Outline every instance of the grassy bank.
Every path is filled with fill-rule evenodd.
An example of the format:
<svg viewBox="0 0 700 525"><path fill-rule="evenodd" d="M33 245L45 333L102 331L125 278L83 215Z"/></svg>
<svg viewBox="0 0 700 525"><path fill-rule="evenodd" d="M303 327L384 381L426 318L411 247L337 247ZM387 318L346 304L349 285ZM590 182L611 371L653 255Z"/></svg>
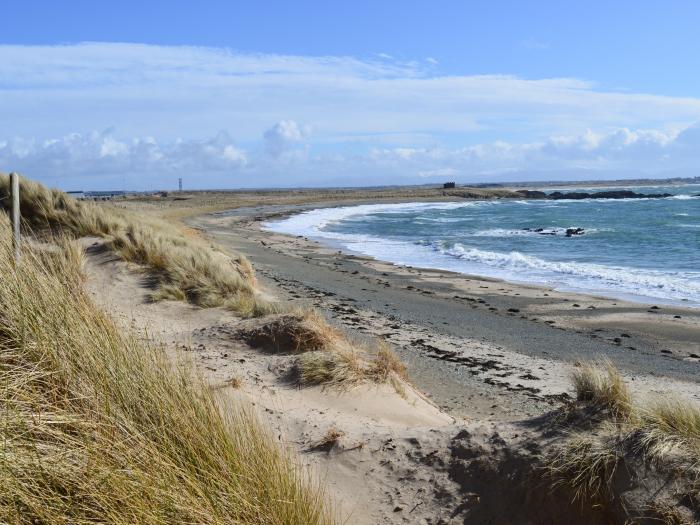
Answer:
<svg viewBox="0 0 700 525"><path fill-rule="evenodd" d="M185 300L203 307L222 306L245 316L256 316L275 310L275 306L262 299L257 292L253 269L245 257L239 254L227 255L209 243L178 225L145 213L139 214L111 206L78 201L60 191L50 189L22 177L20 181L21 213L26 229L41 233L81 236L99 236L107 239L107 246L126 260L146 266L156 279L156 287L152 296L154 300L167 299ZM0 205L6 209L9 205L9 177L0 173Z"/></svg>
<svg viewBox="0 0 700 525"><path fill-rule="evenodd" d="M151 295L153 300L173 299L187 301L202 307L224 307L244 317L258 317L280 312L285 309L278 303L261 298L257 290L254 271L248 260L240 254L228 255L173 220L168 221L145 212L138 213L108 205L76 200L61 192L23 178L20 182L21 211L26 230L36 235L100 236L106 239L106 246L125 260L144 265L156 279L156 286ZM325 319L311 310L297 314L289 314L266 322L257 329L267 333L270 339L285 340L296 337L293 350L296 354L323 349L323 354L304 355L297 360L301 385L325 384L349 386L365 380L393 383L400 392L400 380L405 378L405 369L388 347L372 352L351 343L342 332L329 326ZM8 208L9 177L0 174L0 204Z"/></svg>
<svg viewBox="0 0 700 525"><path fill-rule="evenodd" d="M24 248L20 268L14 267L8 220L0 214L0 377L0 523L235 523L322 524L334 522L322 493L301 476L290 457L275 444L249 410L244 407L222 413L214 396L186 363L171 363L162 349L120 329L88 299L81 286L81 251L67 239L60 241L56 250Z"/></svg>

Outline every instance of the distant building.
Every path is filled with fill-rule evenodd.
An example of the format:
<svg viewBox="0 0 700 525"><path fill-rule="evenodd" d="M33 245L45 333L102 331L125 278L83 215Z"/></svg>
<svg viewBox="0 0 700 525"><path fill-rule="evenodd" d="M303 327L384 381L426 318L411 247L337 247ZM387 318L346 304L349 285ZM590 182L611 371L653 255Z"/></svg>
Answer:
<svg viewBox="0 0 700 525"><path fill-rule="evenodd" d="M110 200L116 197L125 195L125 191L92 191L84 193L84 199L97 200Z"/></svg>
<svg viewBox="0 0 700 525"><path fill-rule="evenodd" d="M443 184L443 188L445 189L449 189L457 187L455 182L447 182Z"/></svg>
<svg viewBox="0 0 700 525"><path fill-rule="evenodd" d="M66 193L70 196L76 199L81 200L93 200L97 201L106 200L110 200L114 198L126 195L126 192L122 191L81 191L67 191Z"/></svg>

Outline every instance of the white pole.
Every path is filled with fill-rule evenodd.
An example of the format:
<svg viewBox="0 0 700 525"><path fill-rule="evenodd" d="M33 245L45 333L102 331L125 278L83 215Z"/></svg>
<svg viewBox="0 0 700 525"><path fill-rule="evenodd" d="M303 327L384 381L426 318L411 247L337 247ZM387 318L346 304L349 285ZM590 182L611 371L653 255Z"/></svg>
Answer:
<svg viewBox="0 0 700 525"><path fill-rule="evenodd" d="M18 174L13 172L14 173L10 173L12 208L11 218L13 229L13 235L16 263L19 264L20 256L20 213L19 178Z"/></svg>

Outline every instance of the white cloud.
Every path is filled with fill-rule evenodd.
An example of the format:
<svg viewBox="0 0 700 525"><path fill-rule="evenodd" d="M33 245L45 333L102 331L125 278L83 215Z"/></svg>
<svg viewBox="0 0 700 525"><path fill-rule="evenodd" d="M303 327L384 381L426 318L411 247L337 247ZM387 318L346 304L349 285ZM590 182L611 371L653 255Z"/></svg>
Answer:
<svg viewBox="0 0 700 525"><path fill-rule="evenodd" d="M350 57L311 57L236 53L228 49L130 44L89 43L63 46L0 46L0 112L4 122L0 137L0 170L22 170L33 176L93 176L96 184L111 184L106 175L133 174L133 186L146 187L185 171L197 171L200 185L253 185L261 179L271 184L367 183L388 180L415 181L418 177L455 171L467 178L584 167L602 172L686 170L697 154L700 132L687 127L700 120L700 99L607 91L586 80L571 78L524 79L508 75L439 75L437 61L402 62L387 56L368 61ZM84 131L111 128L106 134ZM251 177L258 171L267 177Z"/></svg>
<svg viewBox="0 0 700 525"><path fill-rule="evenodd" d="M112 130L104 132L74 133L62 137L40 141L35 139L27 140L16 138L0 142L0 166L40 177L48 175L54 177L106 176L119 174L162 177L178 173L192 172L209 173L232 173L246 166L248 162L247 153L237 147L227 133L221 132L214 137L203 141L180 140L169 143L159 143L153 138L137 138L126 142L115 139L112 135Z"/></svg>
<svg viewBox="0 0 700 525"><path fill-rule="evenodd" d="M69 185L84 184L85 178L93 181L91 187L113 186L127 176L130 188L170 187L179 176L185 176L189 187L248 187L304 185L333 185L409 183L450 180L461 182L503 181L519 179L564 179L575 173L580 177L615 176L621 177L666 174L695 175L695 167L700 161L700 127L690 127L678 132L620 129L601 134L588 130L580 135L552 137L542 142L516 143L497 141L455 148L437 147L404 147L374 148L362 154L334 153L310 154L308 150L291 148L308 138L302 127L291 121L279 121L264 134L265 149L241 149L225 131L205 140L178 140L171 142L159 142L152 138L139 138L127 142L114 139L113 130L83 134L75 133L46 141L14 139L0 142L0 164L25 173L57 176ZM279 148L271 154L269 147Z"/></svg>
<svg viewBox="0 0 700 525"><path fill-rule="evenodd" d="M180 136L191 138L209 135L222 128L235 129L238 140L254 141L274 122L284 119L311 124L318 138L356 134L387 133L428 133L464 135L472 143L476 132L501 132L505 141L515 136L543 137L605 127L660 128L671 122L687 124L700 119L700 99L599 91L589 82L570 78L525 79L504 75L440 76L414 62L360 60L352 57L313 57L241 54L224 49L130 44L89 43L63 46L0 46L0 112L15 134L43 138L70 133L77 129L101 129L113 125L126 136L152 135L168 141ZM35 123L40 115L43 125Z"/></svg>
<svg viewBox="0 0 700 525"><path fill-rule="evenodd" d="M309 136L309 132L308 128L301 126L292 120L282 120L277 123L271 128L267 130L264 134L265 147L268 154L275 158L281 155L293 145L301 142Z"/></svg>

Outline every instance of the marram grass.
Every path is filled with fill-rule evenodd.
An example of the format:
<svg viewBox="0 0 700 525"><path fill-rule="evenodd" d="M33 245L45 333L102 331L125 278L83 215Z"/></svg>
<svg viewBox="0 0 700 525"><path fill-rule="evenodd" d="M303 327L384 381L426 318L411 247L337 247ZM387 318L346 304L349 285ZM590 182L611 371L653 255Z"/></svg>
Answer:
<svg viewBox="0 0 700 525"><path fill-rule="evenodd" d="M111 206L76 200L61 191L51 189L24 178L20 178L20 206L23 220L27 227L37 232L68 234L78 237L91 235L105 238L108 247L125 260L146 266L156 278L157 287L153 294L153 300L171 299L184 300L203 307L223 306L244 316L257 316L276 311L278 306L259 297L253 269L248 260L241 255L229 256L197 236L185 236L182 228L147 214L136 215L128 211ZM9 207L9 176L0 174L0 209Z"/></svg>
<svg viewBox="0 0 700 525"><path fill-rule="evenodd" d="M81 252L69 240L60 241L57 250L23 247L21 266L15 268L7 218L0 213L0 430L0 522L16 524L151 524L174 523L209 524L329 524L335 521L322 490L302 475L289 454L280 448L246 406L223 406L187 363L172 364L162 349L119 327L90 301L81 287Z"/></svg>
<svg viewBox="0 0 700 525"><path fill-rule="evenodd" d="M628 462L640 462L665 471L669 478L684 477L692 488L700 477L700 407L696 402L672 396L648 399L641 403L636 402L620 373L609 360L578 364L572 375L572 382L579 404L601 410L607 417L601 421L592 421L596 428L570 435L544 458L544 469L554 487L564 487L571 491L576 501L606 506L614 499L614 481L619 469ZM663 507L663 502L652 500L651 504ZM675 515L670 509L668 516Z"/></svg>

